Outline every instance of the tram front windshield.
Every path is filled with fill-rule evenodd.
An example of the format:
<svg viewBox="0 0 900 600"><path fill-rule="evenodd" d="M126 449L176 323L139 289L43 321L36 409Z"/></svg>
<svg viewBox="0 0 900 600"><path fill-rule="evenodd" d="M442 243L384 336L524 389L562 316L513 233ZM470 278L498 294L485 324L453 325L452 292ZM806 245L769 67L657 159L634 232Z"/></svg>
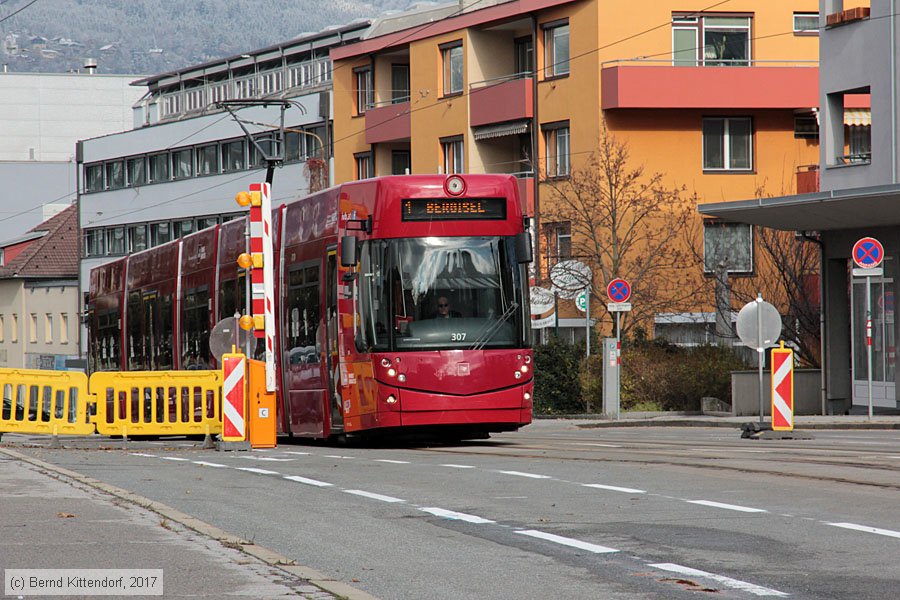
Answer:
<svg viewBox="0 0 900 600"><path fill-rule="evenodd" d="M423 238L368 241L362 245L358 311L360 316L357 343L360 348L375 351L399 351L453 349L509 348L527 346L528 320L525 268L517 262L514 237L456 237L452 238Z"/></svg>

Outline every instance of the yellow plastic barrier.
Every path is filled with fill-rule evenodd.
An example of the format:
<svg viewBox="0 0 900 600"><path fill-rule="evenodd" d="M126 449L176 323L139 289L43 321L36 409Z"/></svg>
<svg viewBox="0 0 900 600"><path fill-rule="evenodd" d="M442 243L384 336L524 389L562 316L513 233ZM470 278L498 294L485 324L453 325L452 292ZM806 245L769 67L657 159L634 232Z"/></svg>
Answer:
<svg viewBox="0 0 900 600"><path fill-rule="evenodd" d="M97 411L94 420L98 433L105 435L120 435L126 437L134 435L213 435L222 431L221 406L221 370L193 370L184 371L100 372L92 374L89 381L89 388L96 398Z"/></svg>
<svg viewBox="0 0 900 600"><path fill-rule="evenodd" d="M81 372L17 369L0 369L0 387L3 399L0 408L0 433L9 432L60 435L87 435L95 433L89 407L93 404L93 398L89 393L87 376Z"/></svg>

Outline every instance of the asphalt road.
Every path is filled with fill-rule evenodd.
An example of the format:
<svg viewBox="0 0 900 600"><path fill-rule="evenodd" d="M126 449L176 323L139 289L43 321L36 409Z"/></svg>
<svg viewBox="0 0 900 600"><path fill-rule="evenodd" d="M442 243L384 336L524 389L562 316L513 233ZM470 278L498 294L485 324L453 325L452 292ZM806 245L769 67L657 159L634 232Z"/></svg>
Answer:
<svg viewBox="0 0 900 600"><path fill-rule="evenodd" d="M720 598L780 597L885 599L898 597L900 573L896 566L900 538L900 431L816 431L814 440L742 441L737 430L692 428L582 429L566 421L539 421L520 432L501 435L484 442L453 446L331 447L315 444L289 444L267 451L219 453L176 441L106 444L107 450L22 448L23 437L3 437L28 454L162 502L338 578L383 599L694 598L705 593Z"/></svg>

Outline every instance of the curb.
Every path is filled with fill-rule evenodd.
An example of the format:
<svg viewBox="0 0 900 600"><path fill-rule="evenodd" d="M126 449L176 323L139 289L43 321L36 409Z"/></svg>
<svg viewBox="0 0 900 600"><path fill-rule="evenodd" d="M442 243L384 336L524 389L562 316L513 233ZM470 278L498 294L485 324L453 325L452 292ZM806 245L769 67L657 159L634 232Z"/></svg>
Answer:
<svg viewBox="0 0 900 600"><path fill-rule="evenodd" d="M653 420L626 420L603 422L576 424L576 427L585 429L602 428L633 427L700 427L740 429L745 422L756 422L753 417L748 417L747 421L735 422L703 421L686 419L678 419L657 421ZM829 423L794 423L794 430L900 430L900 423L886 422L865 422Z"/></svg>
<svg viewBox="0 0 900 600"><path fill-rule="evenodd" d="M176 522L200 534L225 544L257 559L272 567L282 570L342 599L351 600L378 600L378 598L338 580L333 579L313 568L297 564L296 561L269 549L241 538L171 507L136 494L53 464L36 459L7 448L0 448L0 453L88 486L155 513L171 521Z"/></svg>

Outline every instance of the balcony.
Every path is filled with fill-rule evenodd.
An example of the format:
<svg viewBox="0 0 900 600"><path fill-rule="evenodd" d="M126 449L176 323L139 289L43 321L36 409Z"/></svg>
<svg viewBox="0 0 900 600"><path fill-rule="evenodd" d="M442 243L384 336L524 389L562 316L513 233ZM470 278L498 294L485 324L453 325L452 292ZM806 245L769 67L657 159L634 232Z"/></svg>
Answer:
<svg viewBox="0 0 900 600"><path fill-rule="evenodd" d="M533 115L533 80L530 73L520 73L475 83L470 85L469 101L470 105L470 125L474 127L517 120L531 119Z"/></svg>
<svg viewBox="0 0 900 600"><path fill-rule="evenodd" d="M806 165L798 167L796 174L796 190L797 194L815 193L819 191L819 174L818 165Z"/></svg>
<svg viewBox="0 0 900 600"><path fill-rule="evenodd" d="M818 63L814 61L805 62L753 61L750 66L675 66L669 61L635 60L604 63L601 74L602 108L606 110L627 108L684 109L742 108L751 109L791 109L819 106Z"/></svg>
<svg viewBox="0 0 900 600"><path fill-rule="evenodd" d="M410 101L378 105L367 109L365 114L366 142L368 144L406 140L410 138L411 127L410 122Z"/></svg>
<svg viewBox="0 0 900 600"><path fill-rule="evenodd" d="M826 15L826 26L830 28L869 18L870 16L870 7L866 6L861 6L850 8L830 14Z"/></svg>

